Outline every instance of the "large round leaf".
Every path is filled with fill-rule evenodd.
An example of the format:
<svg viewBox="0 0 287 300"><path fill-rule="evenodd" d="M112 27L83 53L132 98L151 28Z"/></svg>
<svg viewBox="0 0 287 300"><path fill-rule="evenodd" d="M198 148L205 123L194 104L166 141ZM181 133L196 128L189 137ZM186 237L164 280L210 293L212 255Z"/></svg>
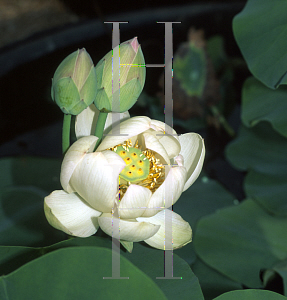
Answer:
<svg viewBox="0 0 287 300"><path fill-rule="evenodd" d="M272 267L274 268L266 270L265 270L262 276L264 285L266 286L270 286L274 285L278 286L279 281L280 283L278 276L280 276L282 280L284 293L285 297L287 294L287 261L283 261Z"/></svg>
<svg viewBox="0 0 287 300"><path fill-rule="evenodd" d="M43 208L44 202L44 198L47 194L46 192L36 187L28 186L14 187L8 187L2 188L0 192L0 245L37 246L45 246L63 240L66 235L62 232L52 228L46 219Z"/></svg>
<svg viewBox="0 0 287 300"><path fill-rule="evenodd" d="M222 295L214 299L215 300L286 300L287 298L286 297L274 292L264 290L260 290L250 289L249 290L235 291L229 292Z"/></svg>
<svg viewBox="0 0 287 300"><path fill-rule="evenodd" d="M112 252L110 249L94 247L79 247L71 248L61 249L48 254L29 263L12 273L6 276L2 276L0 282L0 299L51 299L55 300L70 299L146 299L167 299L157 285L145 274L125 258L121 256L120 277L129 277L129 279L105 279L102 277L112 277Z"/></svg>
<svg viewBox="0 0 287 300"><path fill-rule="evenodd" d="M201 259L197 258L195 262L192 266L192 269L198 279L205 298L205 300L211 300L220 295L226 292L233 290L238 290L242 289L242 285L239 283L234 281L220 273L203 262Z"/></svg>
<svg viewBox="0 0 287 300"><path fill-rule="evenodd" d="M61 160L57 159L46 158L30 157L9 157L0 159L0 188L6 186L15 185L32 185L42 189L49 193L56 189L61 189L60 178Z"/></svg>
<svg viewBox="0 0 287 300"><path fill-rule="evenodd" d="M226 156L238 169L249 171L244 182L244 187L247 197L254 199L262 204L266 209L275 214L286 216L287 214L286 186L287 178L287 139L273 130L268 122L261 122L252 128L241 127L239 133L238 138L227 147Z"/></svg>
<svg viewBox="0 0 287 300"><path fill-rule="evenodd" d="M191 187L182 194L179 200L174 207L175 212L181 215L181 217L189 223L194 233L196 229L196 224L200 218L206 215L213 213L217 210L221 208L233 205L235 200L234 196L224 189L219 183L214 180L210 179L203 174L202 174ZM190 266L194 262L196 257L193 248L193 243L189 243L189 244L180 249L176 249L174 253L178 254L181 258L185 259Z"/></svg>
<svg viewBox="0 0 287 300"><path fill-rule="evenodd" d="M237 168L241 170L249 170L251 169L265 174L276 175L281 175L283 176L287 174L287 157L286 153L287 149L287 139L274 131L268 122L261 122L252 128L246 128L245 126L241 126L237 139L230 143L226 149L226 155L228 160Z"/></svg>
<svg viewBox="0 0 287 300"><path fill-rule="evenodd" d="M244 186L246 193L247 197L251 198L255 200L260 203L263 207L271 213L274 214L287 217L287 199L286 195L287 187L287 176L277 175L270 175L263 173L258 172L251 170L246 176L244 182Z"/></svg>
<svg viewBox="0 0 287 300"><path fill-rule="evenodd" d="M72 238L60 242L50 246L39 248L28 247L14 246L0 246L0 274L6 275L17 269L23 265L31 261L48 253L59 249L71 247L82 246L102 247L111 248L111 242L108 238L98 237L91 237L87 238Z"/></svg>
<svg viewBox="0 0 287 300"><path fill-rule="evenodd" d="M287 69L287 24L286 20L287 6L287 2L280 0L265 1L259 0L249 0L244 8L233 20L233 29L235 38L252 74L270 88L275 88L280 84L287 84L287 79L286 73Z"/></svg>
<svg viewBox="0 0 287 300"><path fill-rule="evenodd" d="M242 121L244 125L249 127L255 125L261 121L266 121L270 122L273 128L278 132L287 138L287 120L286 116L287 106L287 86L280 86L277 90L273 90L269 88L264 85L259 81L252 77L249 77L245 82L243 87L242 96Z"/></svg>
<svg viewBox="0 0 287 300"><path fill-rule="evenodd" d="M134 243L134 248L132 254L126 252L123 255L142 271L149 275L162 290L168 299L172 300L177 298L184 299L191 299L204 300L204 299L198 280L191 270L188 264L176 254L176 249L173 253L173 263L171 264L164 265L164 259L165 255L163 251L150 248L144 245L138 243ZM158 277L164 277L164 267L165 269L173 267L173 277L178 279L155 279Z"/></svg>
<svg viewBox="0 0 287 300"><path fill-rule="evenodd" d="M122 255L153 280L158 287L163 291L167 298L172 300L178 295L180 295L181 299L189 299L192 297L199 300L203 300L203 296L197 279L186 262L174 253L173 256L173 265L174 277L181 277L181 279L158 279L156 278L164 276L164 252L160 250L154 249L139 243L134 243L134 248L132 253L125 252L121 250L121 255ZM43 248L13 247L0 247L0 274L7 274L32 260L50 252L60 249L72 247L104 247L112 250L112 243L110 239L98 237L91 237L87 238L75 238L61 242L51 246ZM107 266L108 271L111 266Z"/></svg>
<svg viewBox="0 0 287 300"><path fill-rule="evenodd" d="M237 206L220 210L216 213L201 219L198 224L194 239L194 245L196 252L201 259L209 265L223 274L240 283L252 288L263 287L259 275L261 269L266 269L271 267L277 262L281 260L287 259L287 240L286 236L287 224L287 218L277 218L267 213L255 202L251 200L246 200Z"/></svg>
<svg viewBox="0 0 287 300"><path fill-rule="evenodd" d="M61 165L61 161L57 159L29 157L14 157L10 158L0 158L0 245L42 246L48 245L59 241L65 239L65 234L51 227L47 221L44 212L44 197L55 189L61 189L59 177Z"/></svg>

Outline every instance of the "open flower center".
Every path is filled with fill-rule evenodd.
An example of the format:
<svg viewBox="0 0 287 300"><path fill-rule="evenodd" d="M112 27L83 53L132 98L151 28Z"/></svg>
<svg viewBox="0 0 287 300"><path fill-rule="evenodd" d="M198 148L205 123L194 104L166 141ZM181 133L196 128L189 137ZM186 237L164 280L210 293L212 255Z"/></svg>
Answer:
<svg viewBox="0 0 287 300"><path fill-rule="evenodd" d="M125 162L127 166L123 169L119 175L119 176L127 181L131 182L135 182L146 179L149 175L150 163L148 159L146 157L140 150L140 149L132 147L126 148L122 147L124 146L118 146L115 151Z"/></svg>
<svg viewBox="0 0 287 300"><path fill-rule="evenodd" d="M164 182L165 172L164 166L161 163L159 158L155 158L157 153L149 149L141 150L137 140L133 147L131 140L129 139L122 144L112 147L106 150L111 150L117 153L125 162L126 166L119 175L120 177L120 198L122 198L130 184L133 183L147 188L153 192Z"/></svg>

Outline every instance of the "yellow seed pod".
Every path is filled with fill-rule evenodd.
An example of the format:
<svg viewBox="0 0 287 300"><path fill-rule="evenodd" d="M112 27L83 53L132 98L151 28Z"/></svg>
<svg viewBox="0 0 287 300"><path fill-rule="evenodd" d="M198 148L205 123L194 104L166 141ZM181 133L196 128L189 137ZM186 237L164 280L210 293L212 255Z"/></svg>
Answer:
<svg viewBox="0 0 287 300"><path fill-rule="evenodd" d="M115 149L115 151L125 162L127 166L125 167L119 175L120 175L120 177L130 182L135 182L146 179L148 177L150 168L150 163L148 159L146 157L140 150L141 149L131 147L126 150L121 146L120 146Z"/></svg>

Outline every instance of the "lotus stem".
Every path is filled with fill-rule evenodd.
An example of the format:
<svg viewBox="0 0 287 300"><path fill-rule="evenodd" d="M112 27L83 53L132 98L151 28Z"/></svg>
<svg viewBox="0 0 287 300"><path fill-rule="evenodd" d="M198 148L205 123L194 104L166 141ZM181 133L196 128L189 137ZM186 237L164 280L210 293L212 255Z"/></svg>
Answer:
<svg viewBox="0 0 287 300"><path fill-rule="evenodd" d="M96 150L102 139L104 128L108 113L104 112L100 112L100 114L99 114L96 126L95 133L94 135L97 137L98 137L98 139L96 143L94 151L96 151Z"/></svg>
<svg viewBox="0 0 287 300"><path fill-rule="evenodd" d="M64 155L70 146L70 136L71 118L71 114L64 114L63 126L62 131L62 152Z"/></svg>

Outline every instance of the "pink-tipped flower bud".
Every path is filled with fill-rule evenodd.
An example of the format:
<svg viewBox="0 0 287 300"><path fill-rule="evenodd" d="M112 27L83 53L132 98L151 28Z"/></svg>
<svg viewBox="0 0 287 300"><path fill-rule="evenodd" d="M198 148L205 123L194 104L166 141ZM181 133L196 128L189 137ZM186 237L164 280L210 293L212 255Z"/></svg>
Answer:
<svg viewBox="0 0 287 300"><path fill-rule="evenodd" d="M146 72L145 62L141 47L138 42L137 37L122 43L104 56L95 67L97 78L97 94L94 103L99 110L103 112L124 112L130 109L134 105L142 91L145 82ZM118 55L119 59L119 85L115 82L114 78L118 78L113 73L117 67L113 64L117 63L114 59ZM118 99L118 101L113 101L114 99Z"/></svg>

